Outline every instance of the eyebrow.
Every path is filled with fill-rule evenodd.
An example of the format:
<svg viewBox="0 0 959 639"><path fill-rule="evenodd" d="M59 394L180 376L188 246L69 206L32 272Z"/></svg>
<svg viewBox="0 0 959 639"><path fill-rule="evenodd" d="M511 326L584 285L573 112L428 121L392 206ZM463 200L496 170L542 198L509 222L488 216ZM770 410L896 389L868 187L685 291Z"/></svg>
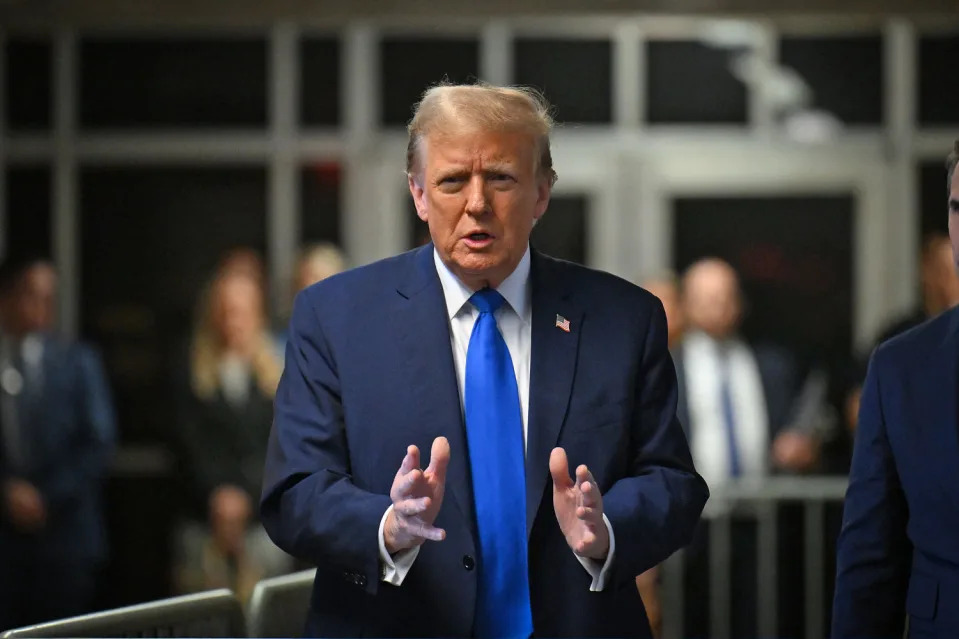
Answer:
<svg viewBox="0 0 959 639"><path fill-rule="evenodd" d="M955 212L959 213L959 199L955 198L951 198L949 201L949 209L951 212Z"/></svg>

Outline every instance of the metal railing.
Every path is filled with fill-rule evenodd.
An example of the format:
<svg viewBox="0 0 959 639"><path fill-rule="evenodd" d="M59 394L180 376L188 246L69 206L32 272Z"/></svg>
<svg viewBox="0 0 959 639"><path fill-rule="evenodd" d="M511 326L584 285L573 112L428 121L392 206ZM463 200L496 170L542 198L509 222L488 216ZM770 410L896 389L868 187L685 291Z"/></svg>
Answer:
<svg viewBox="0 0 959 639"><path fill-rule="evenodd" d="M822 639L825 623L824 588L827 583L825 555L826 539L826 505L843 501L848 482L845 477L771 477L760 480L749 480L713 487L703 520L708 521L709 591L709 636L713 639L728 639L731 635L731 608L736 566L732 565L732 518L753 520L756 526L757 584L757 633L759 637L779 637L779 574L778 546L780 534L777 514L779 506L788 502L801 504L803 524L802 536L804 569L803 602L805 636L809 639ZM662 564L663 639L680 639L684 638L684 596L686 551L679 551Z"/></svg>

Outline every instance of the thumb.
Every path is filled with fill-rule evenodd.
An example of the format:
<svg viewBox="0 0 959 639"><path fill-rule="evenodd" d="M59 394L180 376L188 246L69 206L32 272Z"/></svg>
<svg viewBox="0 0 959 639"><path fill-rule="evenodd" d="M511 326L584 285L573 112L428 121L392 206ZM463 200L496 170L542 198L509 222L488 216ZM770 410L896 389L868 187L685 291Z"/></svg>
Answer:
<svg viewBox="0 0 959 639"><path fill-rule="evenodd" d="M568 488L572 486L573 482L569 474L567 455L562 447L557 447L552 450L549 461L549 466L550 472L554 486L554 490L559 490Z"/></svg>
<svg viewBox="0 0 959 639"><path fill-rule="evenodd" d="M437 437L432 444L431 450L430 463L426 471L436 477L437 481L441 483L445 482L446 471L450 458L450 448L448 440L444 437Z"/></svg>

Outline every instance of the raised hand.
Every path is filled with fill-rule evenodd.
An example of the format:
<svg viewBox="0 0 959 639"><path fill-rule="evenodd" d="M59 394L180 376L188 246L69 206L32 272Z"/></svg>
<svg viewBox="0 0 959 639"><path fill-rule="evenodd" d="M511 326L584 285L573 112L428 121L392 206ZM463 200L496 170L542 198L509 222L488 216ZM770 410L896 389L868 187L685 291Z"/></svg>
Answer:
<svg viewBox="0 0 959 639"><path fill-rule="evenodd" d="M393 503L393 507L384 525L384 540L387 551L391 554L420 545L427 540L439 541L445 539L445 530L432 526L441 507L445 490L446 472L450 455L449 443L445 437L437 437L432 444L429 467L425 471L420 469L420 453L416 446L410 445L394 480L390 494Z"/></svg>
<svg viewBox="0 0 959 639"><path fill-rule="evenodd" d="M602 496L591 474L585 465L580 465L576 470L575 482L570 478L567 456L564 449L557 447L551 453L549 465L553 483L553 501L556 518L569 546L577 555L602 561L606 559L609 549L609 533L603 518Z"/></svg>

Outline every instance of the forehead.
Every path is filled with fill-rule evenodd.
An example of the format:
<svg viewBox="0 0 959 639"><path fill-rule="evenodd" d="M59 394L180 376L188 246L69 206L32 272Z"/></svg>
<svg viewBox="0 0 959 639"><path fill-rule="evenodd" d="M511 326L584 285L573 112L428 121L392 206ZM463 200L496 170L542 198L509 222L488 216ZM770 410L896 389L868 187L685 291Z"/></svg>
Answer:
<svg viewBox="0 0 959 639"><path fill-rule="evenodd" d="M440 168L444 166L471 166L477 163L519 165L527 163L533 158L534 141L530 134L518 131L454 131L433 133L425 137L423 148L427 167Z"/></svg>

